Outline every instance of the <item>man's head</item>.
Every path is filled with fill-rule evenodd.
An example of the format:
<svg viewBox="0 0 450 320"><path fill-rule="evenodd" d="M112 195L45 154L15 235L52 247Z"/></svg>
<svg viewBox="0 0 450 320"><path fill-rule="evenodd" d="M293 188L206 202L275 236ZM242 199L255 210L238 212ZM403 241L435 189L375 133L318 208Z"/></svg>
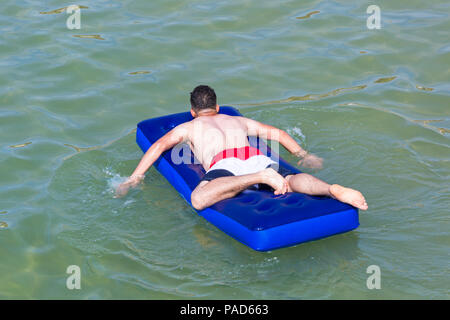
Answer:
<svg viewBox="0 0 450 320"><path fill-rule="evenodd" d="M204 85L198 85L190 94L191 110L191 114L195 117L203 113L218 112L219 108L217 104L217 98L215 93L213 89L208 86Z"/></svg>

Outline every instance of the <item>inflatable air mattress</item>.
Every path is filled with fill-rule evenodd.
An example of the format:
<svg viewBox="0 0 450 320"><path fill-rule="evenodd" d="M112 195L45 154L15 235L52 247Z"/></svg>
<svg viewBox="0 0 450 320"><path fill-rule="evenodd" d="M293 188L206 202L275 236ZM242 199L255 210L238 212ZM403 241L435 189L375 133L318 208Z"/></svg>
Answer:
<svg viewBox="0 0 450 320"><path fill-rule="evenodd" d="M358 210L352 206L328 197L311 196L298 193L288 193L276 196L270 190L257 190L247 189L233 198L221 201L210 207L197 212L212 224L230 236L253 249L260 251L266 251L289 246L349 231L359 227ZM193 154L188 147L190 160L175 164L171 158L171 150L166 151L154 164L156 168L180 194L190 204L191 193L206 172L201 165L195 163ZM155 142L166 133L176 126L184 122L192 120L190 112L185 112L141 121L137 126L136 141L144 153ZM221 106L220 113L234 116L241 116L238 110L232 107ZM264 144L269 156L274 157L270 149L262 140L250 139L250 144L255 147L260 147ZM300 174L299 170L277 156L280 165ZM186 155L180 154L181 158L186 159Z"/></svg>

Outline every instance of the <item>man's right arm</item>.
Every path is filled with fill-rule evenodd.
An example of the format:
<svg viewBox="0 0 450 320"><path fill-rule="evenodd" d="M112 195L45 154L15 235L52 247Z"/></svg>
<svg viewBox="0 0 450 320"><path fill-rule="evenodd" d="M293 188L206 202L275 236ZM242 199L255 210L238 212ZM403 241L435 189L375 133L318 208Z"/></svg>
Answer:
<svg viewBox="0 0 450 320"><path fill-rule="evenodd" d="M283 130L270 125L264 124L255 120L243 117L239 117L239 120L247 127L247 131L248 135L253 136L257 136L267 140L272 140L277 141L281 144L290 152L297 157L301 158L298 164L306 167L315 168L321 168L323 161L322 159L312 154L310 154L299 145L288 133Z"/></svg>
<svg viewBox="0 0 450 320"><path fill-rule="evenodd" d="M264 124L255 120L250 119L243 117L239 117L241 122L247 127L247 131L248 135L253 136L257 136L267 140L272 140L277 141L283 145L287 150L293 154L301 156L308 154L288 133L283 130L270 125Z"/></svg>

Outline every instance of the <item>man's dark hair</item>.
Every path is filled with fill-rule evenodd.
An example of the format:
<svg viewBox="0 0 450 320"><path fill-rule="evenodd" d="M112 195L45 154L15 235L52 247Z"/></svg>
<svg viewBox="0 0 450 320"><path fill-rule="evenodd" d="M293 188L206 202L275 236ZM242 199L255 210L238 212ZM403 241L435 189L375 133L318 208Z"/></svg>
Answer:
<svg viewBox="0 0 450 320"><path fill-rule="evenodd" d="M194 111L200 111L204 109L215 109L217 102L217 98L215 93L213 89L206 85L198 85L190 94L190 98L191 106Z"/></svg>

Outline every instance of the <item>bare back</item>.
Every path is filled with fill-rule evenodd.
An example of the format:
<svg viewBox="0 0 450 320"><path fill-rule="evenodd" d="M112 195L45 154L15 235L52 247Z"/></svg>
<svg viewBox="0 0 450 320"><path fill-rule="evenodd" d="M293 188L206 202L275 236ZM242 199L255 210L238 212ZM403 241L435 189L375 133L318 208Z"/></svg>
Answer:
<svg viewBox="0 0 450 320"><path fill-rule="evenodd" d="M214 156L220 152L226 149L243 147L249 145L247 127L241 119L243 117L230 116L222 114L214 114L216 115L198 117L185 124L185 127L188 131L187 138L187 142L197 159L202 163L203 167L207 170Z"/></svg>

